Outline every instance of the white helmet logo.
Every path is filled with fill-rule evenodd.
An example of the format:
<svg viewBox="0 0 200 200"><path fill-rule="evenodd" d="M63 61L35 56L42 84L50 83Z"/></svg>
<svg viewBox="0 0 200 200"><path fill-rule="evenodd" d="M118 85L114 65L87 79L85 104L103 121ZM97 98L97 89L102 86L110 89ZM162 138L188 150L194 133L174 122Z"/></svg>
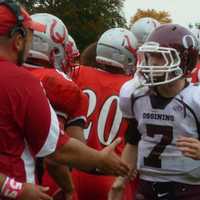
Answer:
<svg viewBox="0 0 200 200"><path fill-rule="evenodd" d="M191 35L185 35L183 38L183 44L185 48L189 48L192 43L192 47L193 47L197 46L195 38Z"/></svg>

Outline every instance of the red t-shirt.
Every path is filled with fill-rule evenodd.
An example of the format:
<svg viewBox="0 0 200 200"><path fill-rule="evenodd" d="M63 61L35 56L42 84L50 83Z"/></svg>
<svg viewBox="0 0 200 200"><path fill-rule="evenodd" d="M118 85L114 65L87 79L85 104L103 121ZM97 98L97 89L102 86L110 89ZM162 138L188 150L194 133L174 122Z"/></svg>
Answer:
<svg viewBox="0 0 200 200"><path fill-rule="evenodd" d="M68 138L64 136L60 137L60 131L57 118L55 113L49 104L39 81L27 71L8 61L0 60L1 71L0 76L0 138L1 136L0 145L0 172L14 178L18 181L34 183L35 179L35 157L42 157L50 154L55 151L56 147L66 142Z"/></svg>

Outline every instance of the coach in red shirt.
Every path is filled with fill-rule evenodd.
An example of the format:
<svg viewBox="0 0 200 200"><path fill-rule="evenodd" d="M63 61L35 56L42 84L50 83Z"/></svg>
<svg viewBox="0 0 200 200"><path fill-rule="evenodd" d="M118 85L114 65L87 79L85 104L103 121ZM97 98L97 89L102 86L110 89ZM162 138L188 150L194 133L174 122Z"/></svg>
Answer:
<svg viewBox="0 0 200 200"><path fill-rule="evenodd" d="M120 175L126 175L128 172L128 167L114 154L113 150L119 141L114 142L111 146L99 152L88 147L82 143L74 139L70 139L60 131L57 118L55 114L44 95L43 90L39 82L27 72L19 67L23 62L26 56L32 41L32 34L33 30L41 31L45 31L45 27L32 21L26 11L11 0L0 0L0 92L0 181L1 195L0 199L15 198L22 200L50 200L51 198L44 193L47 188L33 187L35 180L35 157L46 157L48 163L70 164L77 167L86 169L97 168L111 174Z"/></svg>
<svg viewBox="0 0 200 200"><path fill-rule="evenodd" d="M0 1L0 87L0 165L0 172L7 175L7 177L2 176L2 188L1 192L8 197L16 198L19 194L21 192L22 186L21 182L35 183L35 178L34 174L35 170L35 157L43 157L48 155L55 151L56 147L64 142L68 139L66 138L60 143L59 134L60 132L56 116L52 109L50 108L39 81L24 70L19 68L17 65L21 65L28 51L32 41L32 34L33 30L44 32L46 27L44 25L33 22L25 10L12 1ZM38 188L34 187L30 184L28 184L23 187L26 194L27 189L33 191L33 196L42 195L44 199L49 199L48 196L39 192ZM27 198L32 196L26 196Z"/></svg>

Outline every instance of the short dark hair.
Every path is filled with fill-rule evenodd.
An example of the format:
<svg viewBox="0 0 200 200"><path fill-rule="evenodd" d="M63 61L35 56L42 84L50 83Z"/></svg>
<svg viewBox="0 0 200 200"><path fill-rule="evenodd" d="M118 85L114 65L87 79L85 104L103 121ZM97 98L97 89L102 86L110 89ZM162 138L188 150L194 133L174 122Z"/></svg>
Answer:
<svg viewBox="0 0 200 200"><path fill-rule="evenodd" d="M98 63L96 61L96 52L97 42L94 42L92 43L84 49L82 53L81 52L80 60L80 64L83 65L94 67L98 67Z"/></svg>

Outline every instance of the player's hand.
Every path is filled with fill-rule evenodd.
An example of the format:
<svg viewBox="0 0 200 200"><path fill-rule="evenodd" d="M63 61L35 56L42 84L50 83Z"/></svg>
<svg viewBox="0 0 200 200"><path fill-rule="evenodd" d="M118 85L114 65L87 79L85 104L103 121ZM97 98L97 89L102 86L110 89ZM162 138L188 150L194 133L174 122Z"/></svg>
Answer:
<svg viewBox="0 0 200 200"><path fill-rule="evenodd" d="M73 198L73 194L69 193L68 193L66 194L65 195L65 200L72 200Z"/></svg>
<svg viewBox="0 0 200 200"><path fill-rule="evenodd" d="M122 199L124 192L124 188L111 188L111 189L108 194L108 200L122 200Z"/></svg>
<svg viewBox="0 0 200 200"><path fill-rule="evenodd" d="M61 189L60 189L54 193L53 196L53 200L72 200L73 198L74 192L73 191L71 192L65 192Z"/></svg>
<svg viewBox="0 0 200 200"><path fill-rule="evenodd" d="M138 173L139 172L135 169L131 169L129 172L128 177L127 176L128 180L132 181L133 180L137 177Z"/></svg>
<svg viewBox="0 0 200 200"><path fill-rule="evenodd" d="M46 193L49 189L48 187L44 187L28 183L24 183L23 186L23 187L18 199L21 200L53 200L52 197L51 197Z"/></svg>
<svg viewBox="0 0 200 200"><path fill-rule="evenodd" d="M120 158L114 151L116 147L120 142L121 144L121 138L117 138L113 143L106 147L102 150L100 152L102 157L99 169L104 173L106 174L118 176L127 176L129 172L129 168Z"/></svg>
<svg viewBox="0 0 200 200"><path fill-rule="evenodd" d="M200 141L198 139L189 137L182 137L184 136L177 138L176 144L178 148L183 154L183 155L191 158L196 160L200 160Z"/></svg>
<svg viewBox="0 0 200 200"><path fill-rule="evenodd" d="M134 84L133 86L136 88L134 89L136 89L142 86L146 83L146 81L143 75L142 74L140 69L137 69L132 80L133 80Z"/></svg>
<svg viewBox="0 0 200 200"><path fill-rule="evenodd" d="M125 188L126 180L126 178L120 177L118 177L114 182L108 194L108 200L121 200L123 196Z"/></svg>

